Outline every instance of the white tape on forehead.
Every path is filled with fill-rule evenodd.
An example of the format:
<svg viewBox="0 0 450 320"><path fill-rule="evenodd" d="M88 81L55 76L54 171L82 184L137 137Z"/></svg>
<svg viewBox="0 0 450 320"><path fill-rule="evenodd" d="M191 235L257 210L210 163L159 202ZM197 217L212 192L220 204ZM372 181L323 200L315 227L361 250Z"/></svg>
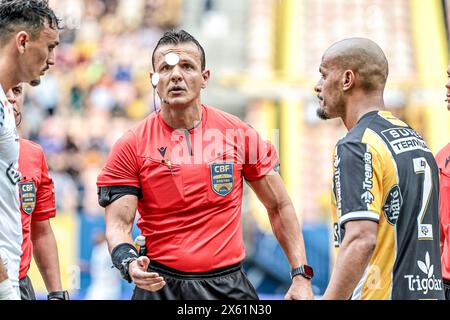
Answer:
<svg viewBox="0 0 450 320"><path fill-rule="evenodd" d="M156 87L159 82L160 78L160 77L159 73L154 73L151 78L151 82L154 87Z"/></svg>
<svg viewBox="0 0 450 320"><path fill-rule="evenodd" d="M166 55L165 58L166 63L172 66L174 66L178 64L180 60L180 58L178 54L171 52Z"/></svg>

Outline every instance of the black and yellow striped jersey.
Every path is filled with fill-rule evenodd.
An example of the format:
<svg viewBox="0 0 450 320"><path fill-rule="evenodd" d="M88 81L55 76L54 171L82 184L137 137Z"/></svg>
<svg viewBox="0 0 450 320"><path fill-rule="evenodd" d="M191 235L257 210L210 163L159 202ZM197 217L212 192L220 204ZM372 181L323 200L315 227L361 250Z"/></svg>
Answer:
<svg viewBox="0 0 450 320"><path fill-rule="evenodd" d="M337 143L334 154L333 179L333 214L335 247L339 247L345 236L345 223L354 220L371 220L378 223L377 243L369 264L353 294L352 299L443 299L439 241L439 172L433 155L420 135L409 126L386 111L374 111L364 115L346 136Z"/></svg>

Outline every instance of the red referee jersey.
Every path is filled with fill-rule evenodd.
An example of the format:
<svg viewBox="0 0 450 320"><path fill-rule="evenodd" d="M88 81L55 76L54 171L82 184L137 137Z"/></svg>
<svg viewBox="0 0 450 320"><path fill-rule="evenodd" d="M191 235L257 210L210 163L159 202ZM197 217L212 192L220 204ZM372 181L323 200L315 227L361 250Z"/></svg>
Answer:
<svg viewBox="0 0 450 320"><path fill-rule="evenodd" d="M174 130L165 123L159 113L151 115L134 128L126 133L113 147L108 160L97 180L98 187L113 186L131 186L139 188L142 192L142 197L138 201L138 210L140 214L138 226L147 240L147 250L149 258L173 268L186 272L205 272L239 263L245 256L241 224L241 213L243 178L250 181L260 179L271 171L279 162L275 149L272 144L263 141L256 131L238 118L214 108L202 105L202 124L190 130Z"/></svg>
<svg viewBox="0 0 450 320"><path fill-rule="evenodd" d="M21 259L19 279L23 279L26 276L30 265L32 255L31 228L31 220L40 221L55 217L56 213L55 196L53 182L49 174L44 154L42 148L37 144L25 139L20 139L19 170L22 176L19 186L20 201L22 217L23 237L22 249L23 253Z"/></svg>
<svg viewBox="0 0 450 320"><path fill-rule="evenodd" d="M440 171L440 212L441 236L444 240L443 252L441 258L443 278L450 281L450 143L437 154L436 158Z"/></svg>

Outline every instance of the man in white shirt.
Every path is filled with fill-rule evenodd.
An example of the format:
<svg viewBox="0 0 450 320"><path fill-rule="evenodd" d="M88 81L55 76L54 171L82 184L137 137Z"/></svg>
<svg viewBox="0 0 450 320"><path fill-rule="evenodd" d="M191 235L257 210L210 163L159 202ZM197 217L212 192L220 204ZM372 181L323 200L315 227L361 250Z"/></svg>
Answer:
<svg viewBox="0 0 450 320"><path fill-rule="evenodd" d="M16 129L13 106L7 101L5 93L14 86L22 82L38 85L41 77L55 61L54 49L59 43L58 19L48 5L47 1L39 0L1 0L0 5L0 217L2 222L0 226L0 299L19 299L19 267L21 258L22 230L18 185L20 174L18 170L19 140Z"/></svg>

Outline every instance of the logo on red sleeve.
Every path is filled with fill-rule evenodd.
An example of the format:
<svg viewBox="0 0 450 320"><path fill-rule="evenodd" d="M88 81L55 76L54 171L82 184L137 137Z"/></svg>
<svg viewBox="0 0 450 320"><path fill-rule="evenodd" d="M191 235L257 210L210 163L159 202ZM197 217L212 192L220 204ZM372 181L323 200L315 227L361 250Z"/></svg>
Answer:
<svg viewBox="0 0 450 320"><path fill-rule="evenodd" d="M24 212L29 215L31 215L35 208L36 202L36 190L34 182L20 182L19 185L21 200L21 207Z"/></svg>

